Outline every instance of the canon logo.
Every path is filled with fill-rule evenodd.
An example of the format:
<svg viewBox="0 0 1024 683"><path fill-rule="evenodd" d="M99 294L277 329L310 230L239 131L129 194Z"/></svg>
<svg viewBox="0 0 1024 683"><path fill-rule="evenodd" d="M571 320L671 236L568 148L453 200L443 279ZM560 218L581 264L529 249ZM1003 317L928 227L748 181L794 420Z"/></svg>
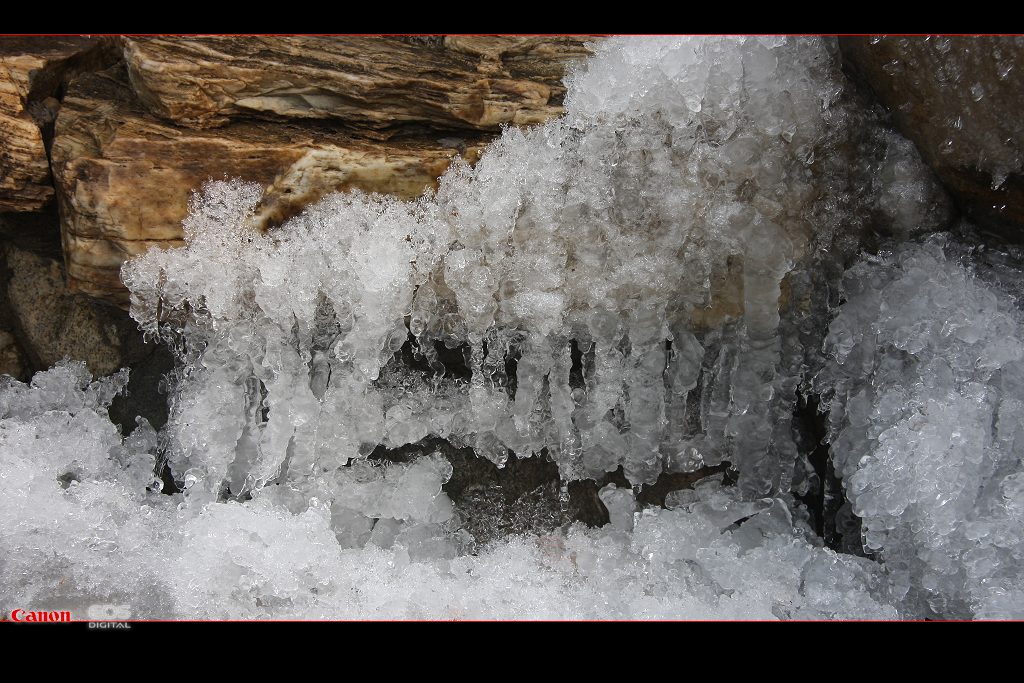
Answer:
<svg viewBox="0 0 1024 683"><path fill-rule="evenodd" d="M11 611L11 620L15 622L71 622L71 613L68 611L28 611L19 608Z"/></svg>

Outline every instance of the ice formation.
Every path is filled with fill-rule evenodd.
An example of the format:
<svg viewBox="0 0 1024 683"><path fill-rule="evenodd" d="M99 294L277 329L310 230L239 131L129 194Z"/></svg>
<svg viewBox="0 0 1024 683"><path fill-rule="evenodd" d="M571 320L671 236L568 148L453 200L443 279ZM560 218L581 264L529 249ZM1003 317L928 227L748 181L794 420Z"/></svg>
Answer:
<svg viewBox="0 0 1024 683"><path fill-rule="evenodd" d="M844 251L842 240L859 232L834 211L841 202L892 214L893 230L927 224L936 188L907 181L915 201L895 202L885 193L922 165L896 138L876 140L886 155L881 171L894 179L867 197L854 195L849 178L875 170L866 160L852 167L845 148L856 144L835 65L823 41L771 39L610 40L570 82L564 117L527 131L507 129L472 168L459 161L442 179L438 192L411 203L354 194L327 198L271 234L257 234L246 225L260 198L257 186L223 182L209 184L185 224L188 245L184 250L151 252L125 266L124 279L132 291L132 314L144 328L184 345L169 433L175 478L198 482L186 495L212 501L227 476L235 495L283 478L294 483L345 464L379 442L394 448L435 434L465 446L500 465L509 455L547 454L557 463L564 481L596 476L622 468L632 484L653 483L663 471L689 471L727 461L740 471L740 486L749 497L787 492L804 477L789 426L803 359L799 346L783 344L782 328L800 326L799 297L808 298L815 250ZM431 377L424 379L387 371L411 331ZM469 382L444 382L438 346L468 351Z"/></svg>
<svg viewBox="0 0 1024 683"><path fill-rule="evenodd" d="M10 381L0 388L0 554L0 601L36 607L128 603L137 617L555 617L890 618L927 615L1018 614L1024 611L1013 567L1021 561L1012 523L1022 508L1012 457L1017 316L1011 301L933 246L857 265L846 279L847 298L821 350L835 282L869 235L902 239L945 226L949 205L912 147L853 105L826 40L767 38L609 39L568 80L565 116L529 130L507 129L473 167L457 160L434 192L412 202L359 194L331 195L266 235L249 227L261 190L242 181L212 181L192 201L184 249L151 251L123 268L135 320L174 347L178 366L168 379L170 419L160 434L144 423L122 439L103 411L127 376L92 382L84 367L69 362L36 376L31 387ZM511 454L552 458L564 483L617 471L634 487L727 461L739 475L734 487L718 475L668 494L664 508L640 505L634 488L606 485L598 493L611 522L598 530L566 522L549 535L517 535L479 548L444 490L453 466L438 452L387 465L368 457L373 450L427 443L427 437L443 439L502 466ZM814 488L816 476L798 447L792 412L810 366L821 369L810 384L830 398L833 454L877 561L833 552L814 534L796 497ZM165 494L153 468L166 462L181 493ZM958 495L980 481L988 486L979 507ZM924 275L942 278L941 297L924 285ZM1004 323L999 330L981 322L990 311ZM960 364L939 367L951 348ZM933 422L917 418L933 408L942 415Z"/></svg>
<svg viewBox="0 0 1024 683"><path fill-rule="evenodd" d="M838 555L809 541L809 529L795 528L788 507L780 500L741 501L736 490L712 478L672 499L669 510L649 509L637 516L632 535L617 525L594 531L575 525L564 534L514 537L474 555L461 554L426 527L450 520L451 509L439 487L450 473L444 460L426 457L407 467L378 471L356 467L336 472L340 504L312 498L295 507L270 495L256 495L251 501L216 503L199 508L162 494L152 476L156 434L144 423L123 441L103 410L126 376L91 382L83 363L65 363L35 377L30 387L10 380L0 390L0 448L5 456L0 488L2 575L0 598L4 604L60 605L82 619L93 605L128 605L134 618L184 616L191 618L518 618L708 617L731 618L894 618L897 611L885 604L883 572L867 559Z"/></svg>
<svg viewBox="0 0 1024 683"><path fill-rule="evenodd" d="M833 459L855 513L863 519L865 547L881 557L909 613L928 616L1005 618L1024 615L1024 480L1020 433L1024 407L1024 347L1018 297L994 284L1001 281L983 259L938 237L863 261L849 271L843 284L848 299L830 326L826 342L833 359L815 380L832 399L828 405ZM1019 256L1013 271L1019 279Z"/></svg>

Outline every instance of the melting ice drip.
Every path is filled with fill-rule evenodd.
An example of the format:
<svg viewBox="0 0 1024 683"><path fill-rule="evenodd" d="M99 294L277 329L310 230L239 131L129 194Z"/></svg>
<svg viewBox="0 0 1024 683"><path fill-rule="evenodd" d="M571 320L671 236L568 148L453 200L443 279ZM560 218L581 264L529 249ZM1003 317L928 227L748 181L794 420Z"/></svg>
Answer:
<svg viewBox="0 0 1024 683"><path fill-rule="evenodd" d="M807 317L813 251L831 246L838 228L857 233L835 210L838 205L883 206L884 194L854 196L849 178L872 170L868 161L850 162L852 112L838 101L843 89L824 43L818 40L703 39L611 40L598 47L594 60L569 80L565 116L529 131L507 129L472 168L458 160L433 194L411 203L355 194L328 197L269 235L257 234L246 226L261 196L257 186L214 182L191 205L184 250L152 251L124 266L124 280L132 292L132 314L144 328L183 343L170 427L173 474L202 500L214 499L226 479L235 494L258 489L270 481L302 482L363 456L376 444L398 447L434 434L502 465L511 451L522 457L547 452L565 480L600 476L621 466L632 484L653 483L662 471L690 471L727 460L741 472L740 487L751 497L787 492L804 478L789 425L804 354L798 344L782 345L780 324L795 328ZM447 381L436 349L468 347L469 383ZM411 332L431 372L423 376L400 369L395 357ZM906 158L919 177L920 161L890 138L881 142L888 164ZM518 360L513 378L505 375L510 357ZM936 193L925 185L919 204Z"/></svg>
<svg viewBox="0 0 1024 683"><path fill-rule="evenodd" d="M885 132L849 102L825 40L698 39L605 40L585 68L569 78L565 117L527 131L507 129L472 168L457 161L435 193L409 203L357 194L329 196L269 235L248 228L260 189L242 182L211 183L192 203L183 250L152 251L124 266L136 321L177 347L170 420L161 436L144 424L124 440L103 413L124 376L92 383L81 365L61 364L32 382L0 385L0 598L12 604L67 606L69 600L131 604L135 616L746 617L894 617L906 591L876 562L823 549L790 494L811 484L794 442L790 414L807 364L817 364L829 315L826 289L857 251L872 214L895 236L936 229L945 218L940 194L909 143ZM370 448L416 443L433 433L495 462L547 452L566 481L622 468L633 484L727 460L740 470L739 487L723 486L719 476L667 496L666 508L639 509L630 489L603 488L612 523L594 531L575 525L549 536L512 538L471 554L460 553L459 521L441 487L453 470L436 455L383 469L365 460ZM870 484L880 474L855 456L875 443L844 438L841 388L878 377L878 369L847 364L820 373L819 390L836 389L833 453L875 545L897 564L911 551L869 494L861 495L856 462ZM185 493L161 496L151 471L161 448ZM469 381L450 377L443 348L467 350ZM395 358L411 334L426 373ZM976 607L954 585L926 580L926 589ZM832 328L840 364L851 346ZM1000 490L1017 502L1013 479ZM922 613L912 599L905 614Z"/></svg>

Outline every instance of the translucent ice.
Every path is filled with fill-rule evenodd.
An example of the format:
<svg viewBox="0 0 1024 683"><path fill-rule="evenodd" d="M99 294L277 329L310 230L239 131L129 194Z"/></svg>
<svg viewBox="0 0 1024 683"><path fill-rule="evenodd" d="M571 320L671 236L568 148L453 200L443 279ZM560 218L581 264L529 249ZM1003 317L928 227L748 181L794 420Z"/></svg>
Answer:
<svg viewBox="0 0 1024 683"><path fill-rule="evenodd" d="M851 255L863 226L848 215L880 208L894 232L908 232L942 216L933 199L939 193L910 144L882 131L849 104L827 42L815 39L674 38L605 40L591 61L568 79L565 116L529 130L507 129L472 167L457 159L434 194L411 203L356 194L330 196L268 235L248 228L260 189L241 182L213 182L192 202L184 249L150 252L124 266L136 321L180 348L169 431L174 478L189 478L188 497L213 501L227 476L237 497L280 479L295 485L367 454L378 442L394 448L435 434L502 465L511 451L521 457L544 453L558 464L563 480L598 477L621 467L632 484L653 483L663 471L689 471L728 460L738 471L745 496L787 493L802 475L789 425L804 360L800 345L782 343L784 329L808 328L805 304L830 275L815 262ZM414 352L430 369L429 382L391 371L411 332ZM453 381L437 349L463 349L470 379ZM859 143L886 161L850 155ZM879 172L891 181L865 191L862 186Z"/></svg>
<svg viewBox="0 0 1024 683"><path fill-rule="evenodd" d="M1024 554L1020 482L1024 474L1018 435L1024 406L1024 321L1015 298L998 286L984 251L976 255L938 237L866 260L849 271L843 284L847 299L831 326L825 343L832 359L815 380L828 397L831 451L854 511L862 518L865 549L880 554L910 614L947 617L1024 617L1022 561ZM1019 258L1014 279L1020 279Z"/></svg>
<svg viewBox="0 0 1024 683"><path fill-rule="evenodd" d="M361 194L331 195L266 235L250 227L261 190L243 181L211 182L192 200L183 249L151 251L123 267L134 319L174 348L178 364L168 381L170 418L160 435L145 423L123 439L103 412L125 376L93 383L84 368L69 363L37 376L32 387L10 382L0 387L0 596L5 604L130 604L135 616L242 617L897 617L896 603L917 615L918 604L899 593L922 575L886 533L914 488L878 494L872 482L897 475L864 464L866 497L851 493L886 566L822 548L791 493L807 493L812 481L794 440L792 413L806 365L816 359L829 306L829 285L856 254L867 228L902 236L943 225L949 209L911 146L880 128L846 90L827 40L766 38L608 39L568 81L565 116L529 130L506 129L473 167L457 159L434 192L411 203ZM370 454L421 442L432 435L502 466L512 453L553 459L564 483L621 470L634 487L727 461L740 473L736 487L714 477L668 496L665 507L643 507L632 487L610 485L597 493L612 522L601 530L566 524L551 534L516 536L478 548L444 490L452 466L437 453L385 465ZM984 307L937 330L900 327L919 309L902 310L885 328L902 354L921 353L934 335L971 344L992 374L966 383L960 399L935 397L950 415L983 410L993 382L1014 383L1016 316L988 289L977 295ZM841 388L877 373L866 359L855 296L830 331L829 346L861 363L848 381L840 368L823 371L820 385ZM869 447L840 431L844 413L866 425L872 398L840 408L834 410L837 463L853 492L859 453ZM964 559L978 576L1004 576L1003 545ZM1024 509L1019 481L1004 476L996 487L1007 511ZM895 296L915 301L928 296L921 274ZM937 502L919 524L957 526ZM169 495L152 473L165 462L180 492ZM989 309L1005 312L1005 339L986 327ZM963 532L1000 540L1013 531L982 525ZM924 307L960 306L953 285ZM957 383L969 364L965 354L941 379ZM1010 603L977 597L978 614ZM921 449L936 449L951 416ZM930 595L962 595L938 584ZM955 439L981 438L966 426Z"/></svg>
<svg viewBox="0 0 1024 683"><path fill-rule="evenodd" d="M74 618L88 618L90 605L116 605L136 618L565 618L662 617L749 618L896 617L896 611L887 605L886 584L877 564L817 547L803 530L794 530L783 501L741 502L735 489L709 479L675 510L648 509L637 518L632 535L612 526L594 531L575 525L546 536L515 536L472 555L459 554L457 540L443 528L452 516L440 487L452 471L444 459L428 456L394 468L345 468L335 501L315 498L299 503L281 486L265 486L250 501L183 505L182 495L159 494L141 474L153 472L148 437L121 439L103 410L123 377L92 383L82 364L65 364L37 376L32 387L11 381L0 387L0 516L0 604L71 610ZM619 489L623 501L633 498L628 489Z"/></svg>

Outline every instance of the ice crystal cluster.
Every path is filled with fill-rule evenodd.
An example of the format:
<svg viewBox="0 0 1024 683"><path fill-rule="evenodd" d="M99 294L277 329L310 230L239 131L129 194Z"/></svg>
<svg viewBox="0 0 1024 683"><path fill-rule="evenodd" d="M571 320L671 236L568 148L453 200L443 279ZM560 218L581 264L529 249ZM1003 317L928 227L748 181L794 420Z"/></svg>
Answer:
<svg viewBox="0 0 1024 683"><path fill-rule="evenodd" d="M856 514L863 519L865 548L882 557L896 591L914 614L949 616L1020 617L1024 612L1024 464L1021 459L1021 426L1024 415L1024 334L1016 296L991 283L1000 281L998 269L937 238L859 263L847 273L844 283L847 299L829 329L827 341L832 360L816 379L832 400L828 405L833 458Z"/></svg>
<svg viewBox="0 0 1024 683"><path fill-rule="evenodd" d="M902 240L943 227L949 206L911 144L884 130L852 102L827 40L770 38L607 39L568 80L565 116L529 130L506 129L473 167L457 160L433 192L412 203L361 194L331 195L265 235L251 228L261 188L241 181L214 181L192 199L184 249L151 251L124 266L133 316L146 332L173 345L178 365L168 380L170 418L159 434L145 421L124 438L104 413L127 374L93 382L83 365L65 362L24 385L11 381L0 387L0 601L37 607L127 603L138 617L568 617L879 618L1024 614L1018 576L1023 482L1014 441L1021 408L1020 327L1014 299L934 241L860 262L843 279L845 301L829 327L839 277L869 234ZM525 534L479 546L445 490L453 464L429 448L408 461L383 463L370 454L439 438L502 467L510 456L552 459L564 484L620 471L633 488L605 485L598 494L611 522L594 530L569 520L550 534ZM863 525L867 558L825 549L797 498L818 487L792 418L800 386L824 395L835 467ZM738 481L715 474L667 495L663 508L638 504L640 486L728 462ZM168 495L157 473L165 463L181 491Z"/></svg>
<svg viewBox="0 0 1024 683"><path fill-rule="evenodd" d="M296 483L332 470L380 442L393 448L433 434L468 446L500 466L509 455L548 455L567 481L622 469L632 484L653 483L663 471L690 471L727 460L740 471L740 487L751 496L785 492L802 476L789 424L803 356L782 341L780 311L800 308L791 299L806 292L806 271L794 278L787 302L782 281L847 226L833 211L838 200L886 208L889 196L852 197L841 181L853 175L841 147L852 143L835 64L820 40L612 40L570 83L566 116L528 131L508 129L473 167L456 162L434 194L412 203L355 194L326 198L278 230L262 236L246 227L261 197L257 185L214 183L193 203L183 251L153 251L127 265L123 278L132 291L132 315L149 331L170 324L185 348L169 432L175 476L197 482L187 495L214 499L226 477L236 495L278 479ZM426 379L389 371L410 332L429 371ZM470 381L446 384L438 347L467 350ZM893 143L886 158L917 160ZM910 199L895 210L918 216ZM575 362L583 381L571 382Z"/></svg>
<svg viewBox="0 0 1024 683"><path fill-rule="evenodd" d="M60 605L82 619L97 605L129 606L134 617L243 618L539 618L690 617L761 618L896 617L896 610L885 604L883 571L865 558L840 555L809 542L808 530L796 528L785 502L775 499L742 502L735 487L723 487L716 477L674 495L667 509L650 509L625 521L592 531L576 524L564 533L510 538L475 555L457 554L455 546L429 534L429 526L452 514L439 488L446 475L444 462L428 456L405 468L337 473L338 502L310 499L298 510L259 494L249 501L190 506L160 492L151 475L157 436L145 423L122 440L103 409L126 379L124 374L92 383L83 363L64 363L35 377L31 386L10 382L0 390L0 446L5 458L0 484L3 562L0 598L5 604ZM360 516L378 516L362 548L355 548ZM339 518L348 537L338 538Z"/></svg>

